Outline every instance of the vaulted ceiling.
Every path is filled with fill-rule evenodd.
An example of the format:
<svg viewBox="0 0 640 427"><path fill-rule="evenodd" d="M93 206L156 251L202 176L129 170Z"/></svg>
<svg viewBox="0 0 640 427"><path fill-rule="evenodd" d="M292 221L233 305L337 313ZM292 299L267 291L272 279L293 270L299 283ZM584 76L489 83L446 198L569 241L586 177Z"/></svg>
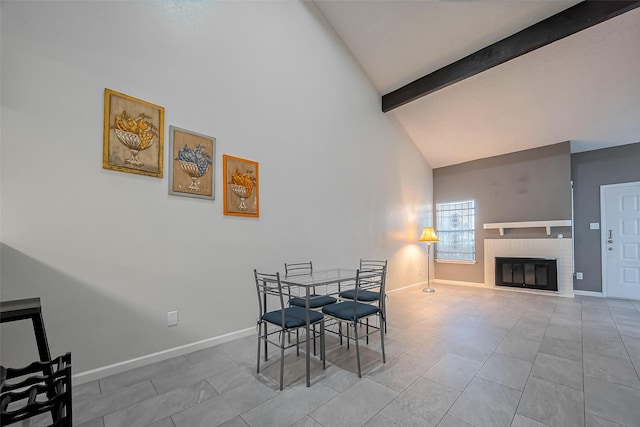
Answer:
<svg viewBox="0 0 640 427"><path fill-rule="evenodd" d="M571 140L573 153L631 143L640 142L640 7L620 15L429 94L385 113L402 126L431 166L435 168ZM462 0L438 1L314 0L317 6L382 96L579 3L575 1L524 1L516 0L486 1Z"/></svg>

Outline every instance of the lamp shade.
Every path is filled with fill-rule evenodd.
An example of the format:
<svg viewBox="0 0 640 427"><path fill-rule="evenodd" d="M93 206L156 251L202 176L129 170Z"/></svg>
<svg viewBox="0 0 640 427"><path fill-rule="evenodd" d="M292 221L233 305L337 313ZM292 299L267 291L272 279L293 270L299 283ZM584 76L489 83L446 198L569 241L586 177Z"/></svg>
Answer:
<svg viewBox="0 0 640 427"><path fill-rule="evenodd" d="M421 235L418 241L421 242L435 242L439 241L439 239L433 227L424 227Z"/></svg>

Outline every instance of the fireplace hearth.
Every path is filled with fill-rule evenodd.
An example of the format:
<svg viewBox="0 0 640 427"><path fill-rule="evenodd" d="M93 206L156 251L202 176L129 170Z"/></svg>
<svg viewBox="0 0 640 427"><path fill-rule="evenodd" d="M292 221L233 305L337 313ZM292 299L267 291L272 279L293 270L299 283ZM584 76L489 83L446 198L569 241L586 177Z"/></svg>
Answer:
<svg viewBox="0 0 640 427"><path fill-rule="evenodd" d="M557 262L555 258L503 257L495 257L495 285L540 290L558 291Z"/></svg>

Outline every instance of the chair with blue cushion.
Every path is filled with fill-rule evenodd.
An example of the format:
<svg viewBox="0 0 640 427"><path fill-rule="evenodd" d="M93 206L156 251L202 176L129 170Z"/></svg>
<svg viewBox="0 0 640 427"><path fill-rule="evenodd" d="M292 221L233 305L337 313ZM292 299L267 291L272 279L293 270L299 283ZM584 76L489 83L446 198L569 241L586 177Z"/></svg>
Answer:
<svg viewBox="0 0 640 427"><path fill-rule="evenodd" d="M358 334L359 327L365 320L368 325L368 319L374 316L378 318L378 324L371 327L376 330L373 333L379 332L383 364L386 363L384 344L383 312L380 306L359 301L358 297L361 292L367 290L363 288L370 282L374 280L380 283L379 293L384 296L384 279L379 276L386 274L386 270L382 271L363 271L357 270L354 289L353 300L340 302L322 307L322 312L327 316L338 321L340 325L345 324L347 332L346 334L347 342L352 339L354 340L356 346L356 350L358 377L361 378L361 369L359 343L359 339L364 338ZM370 334L368 326L365 335L367 339ZM353 330L353 338L350 335L350 330Z"/></svg>
<svg viewBox="0 0 640 427"><path fill-rule="evenodd" d="M268 361L268 343L280 348L280 390L283 390L284 368L284 353L285 349L295 346L299 349L299 344L308 339L320 338L320 351L324 369L326 365L324 359L324 317L322 313L300 307L287 307L286 304L291 296L283 290L279 273L273 274L259 273L254 269L255 279L259 303L258 334L257 373L260 373L260 359L261 344L264 343L264 360ZM297 338L295 343L286 344L285 336L290 332L305 328L308 313L310 325L320 325L320 332L311 331L312 337L306 337L301 341ZM268 304L274 304L276 309L268 310Z"/></svg>
<svg viewBox="0 0 640 427"><path fill-rule="evenodd" d="M386 332L386 309L385 305L387 296L384 292L381 292L381 288L386 280L387 260L376 260L360 259L360 273L381 273L375 274L370 278L366 278L362 280L361 287L355 299L355 289L351 289L345 290L339 293L340 300L356 300L360 302L372 304L378 304L381 310L381 320Z"/></svg>
<svg viewBox="0 0 640 427"><path fill-rule="evenodd" d="M313 275L313 266L311 261L307 262L297 263L285 263L285 277L289 277L307 275ZM321 310L322 307L326 305L336 303L337 299L329 295L323 294L316 294L315 287L309 297L309 308L313 310ZM294 296L289 301L289 305L304 308L306 307L306 297L300 296ZM313 345L314 351L314 356L316 353L316 343L314 339Z"/></svg>

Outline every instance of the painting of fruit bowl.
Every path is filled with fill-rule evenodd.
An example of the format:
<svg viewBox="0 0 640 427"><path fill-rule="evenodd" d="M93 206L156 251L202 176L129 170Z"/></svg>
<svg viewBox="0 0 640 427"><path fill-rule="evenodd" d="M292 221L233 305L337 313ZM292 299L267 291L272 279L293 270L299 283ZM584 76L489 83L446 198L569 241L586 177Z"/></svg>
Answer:
<svg viewBox="0 0 640 427"><path fill-rule="evenodd" d="M162 178L163 170L163 142L164 108L151 103L105 88L104 136L103 149L103 168L158 177Z"/></svg>
<svg viewBox="0 0 640 427"><path fill-rule="evenodd" d="M158 134L157 130L153 128L153 125L146 121L144 114L135 119L126 116L126 110L121 115L117 115L114 124L114 131L118 139L124 145L130 149L131 153L131 157L124 162L130 164L136 167L140 167L144 166L137 156L139 152L152 146Z"/></svg>
<svg viewBox="0 0 640 427"><path fill-rule="evenodd" d="M169 127L171 157L169 163L170 171L169 194L209 199L214 200L214 174L215 138L205 135L172 126Z"/></svg>
<svg viewBox="0 0 640 427"><path fill-rule="evenodd" d="M225 178L224 193L224 214L229 215L259 217L259 189L258 162L227 155L223 155L223 177Z"/></svg>

